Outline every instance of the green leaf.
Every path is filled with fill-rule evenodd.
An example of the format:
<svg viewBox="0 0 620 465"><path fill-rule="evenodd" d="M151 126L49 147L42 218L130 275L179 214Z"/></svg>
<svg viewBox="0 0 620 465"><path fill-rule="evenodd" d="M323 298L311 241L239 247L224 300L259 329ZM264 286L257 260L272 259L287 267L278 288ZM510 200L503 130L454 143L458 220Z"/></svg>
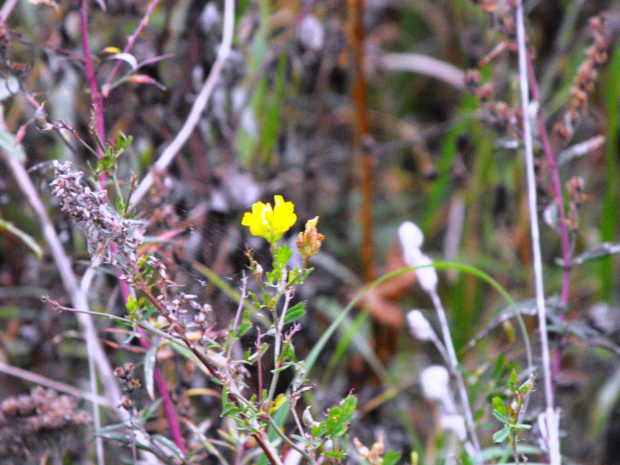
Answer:
<svg viewBox="0 0 620 465"><path fill-rule="evenodd" d="M122 131L120 131L118 137L117 142L117 146L119 150L126 150L130 145L134 137L125 135Z"/></svg>
<svg viewBox="0 0 620 465"><path fill-rule="evenodd" d="M326 424L325 422L321 422L317 424L313 424L313 425L311 429L311 433L313 437L320 437L326 434Z"/></svg>
<svg viewBox="0 0 620 465"><path fill-rule="evenodd" d="M173 452L178 458L184 459L185 455L175 443L169 439L163 436L159 435L153 435L152 438L153 441L158 442L162 444Z"/></svg>
<svg viewBox="0 0 620 465"><path fill-rule="evenodd" d="M278 247L276 254L275 260L278 265L282 268L287 264L289 260L292 255L292 249L285 245L281 245L283 246Z"/></svg>
<svg viewBox="0 0 620 465"><path fill-rule="evenodd" d="M144 422L148 420L156 415L157 411L161 404L163 400L164 399L160 398L148 405L148 408L144 409L140 412L140 416Z"/></svg>
<svg viewBox="0 0 620 465"><path fill-rule="evenodd" d="M237 337L240 337L246 334L253 326L253 325L250 319L249 313L248 309L244 310L243 318L239 328L238 331Z"/></svg>
<svg viewBox="0 0 620 465"><path fill-rule="evenodd" d="M510 428L506 427L504 427L504 428L500 430L493 434L493 441L497 443L500 443L505 441L509 436L511 432Z"/></svg>
<svg viewBox="0 0 620 465"><path fill-rule="evenodd" d="M503 401L500 397L496 396L492 400L493 414L501 421L506 424L508 424L507 417L508 413L507 412L506 407Z"/></svg>
<svg viewBox="0 0 620 465"><path fill-rule="evenodd" d="M516 370L513 369L510 376L510 381L509 385L512 392L515 393L518 391L518 379L517 375Z"/></svg>
<svg viewBox="0 0 620 465"><path fill-rule="evenodd" d="M390 450L385 455L382 462L382 465L395 465L399 460L402 454L398 454Z"/></svg>
<svg viewBox="0 0 620 465"><path fill-rule="evenodd" d="M108 437L107 435L116 431L125 431L126 427L126 425L122 423L117 423L119 424L114 424L106 426L103 427L95 431L94 432L95 435Z"/></svg>
<svg viewBox="0 0 620 465"><path fill-rule="evenodd" d="M287 397L283 394L282 393L278 395L273 404L270 408L269 413L270 415L277 411L278 410L288 401Z"/></svg>
<svg viewBox="0 0 620 465"><path fill-rule="evenodd" d="M228 403L224 404L223 409L221 415L222 417L226 417L233 418L240 411L238 407L234 404L232 403Z"/></svg>
<svg viewBox="0 0 620 465"><path fill-rule="evenodd" d="M21 144L16 145L15 143L16 141L15 136L3 130L0 130L0 149L2 150L12 157L17 159L20 164L25 164L26 160L26 155Z"/></svg>
<svg viewBox="0 0 620 465"><path fill-rule="evenodd" d="M355 411L357 403L357 399L354 395L349 395L344 401L342 405L342 413L343 421L349 423L353 418Z"/></svg>
<svg viewBox="0 0 620 465"><path fill-rule="evenodd" d="M506 425L509 425L510 423L509 419L504 415L494 410L492 413L499 421Z"/></svg>
<svg viewBox="0 0 620 465"><path fill-rule="evenodd" d="M531 429L531 425L526 424L522 424L521 423L513 425L512 424L512 428L515 429Z"/></svg>
<svg viewBox="0 0 620 465"><path fill-rule="evenodd" d="M357 399L351 395L344 400L340 406L333 407L329 412L326 426L327 428L326 435L331 438L336 438L345 434L347 430L349 422L352 420L356 405Z"/></svg>
<svg viewBox="0 0 620 465"><path fill-rule="evenodd" d="M290 308L286 312L284 324L288 324L303 318L306 312L305 307L305 302L302 301Z"/></svg>

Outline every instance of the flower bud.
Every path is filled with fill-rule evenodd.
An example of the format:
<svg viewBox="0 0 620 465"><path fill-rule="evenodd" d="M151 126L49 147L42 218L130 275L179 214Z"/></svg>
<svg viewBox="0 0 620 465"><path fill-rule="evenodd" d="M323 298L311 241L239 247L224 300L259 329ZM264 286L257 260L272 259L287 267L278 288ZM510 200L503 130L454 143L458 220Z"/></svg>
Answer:
<svg viewBox="0 0 620 465"><path fill-rule="evenodd" d="M49 121L47 113L45 109L45 102L39 106L35 112L34 117L34 122L38 129L42 132L48 132L54 129L54 127Z"/></svg>
<svg viewBox="0 0 620 465"><path fill-rule="evenodd" d="M306 222L305 228L304 232L299 233L296 243L298 249L304 259L306 259L315 256L319 251L324 235L318 232L317 225L319 217L318 216Z"/></svg>
<svg viewBox="0 0 620 465"><path fill-rule="evenodd" d="M313 418L310 412L310 406L308 406L304 411L302 415L302 420L305 426L312 426L314 422Z"/></svg>

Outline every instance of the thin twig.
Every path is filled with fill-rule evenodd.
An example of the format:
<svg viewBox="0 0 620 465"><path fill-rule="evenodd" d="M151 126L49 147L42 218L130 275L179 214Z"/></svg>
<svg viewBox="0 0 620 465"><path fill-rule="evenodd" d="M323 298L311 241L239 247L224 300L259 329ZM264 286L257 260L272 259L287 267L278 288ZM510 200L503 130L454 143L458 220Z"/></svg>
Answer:
<svg viewBox="0 0 620 465"><path fill-rule="evenodd" d="M443 342L446 350L453 374L455 377L465 419L471 440L475 451L478 464L482 464L483 462L479 439L477 433L473 415L471 410L471 406L463 377L458 368L459 363L453 343L447 318L443 305L437 291L434 289L429 293L435 307L439 320L442 331Z"/></svg>
<svg viewBox="0 0 620 465"><path fill-rule="evenodd" d="M7 0L0 11L0 24L5 24L12 11L18 2L18 0Z"/></svg>
<svg viewBox="0 0 620 465"><path fill-rule="evenodd" d="M95 124L95 132L98 139L105 143L105 131L103 111L103 99L98 87L95 76L90 46L88 27L88 2L85 0L81 0L80 5L80 17L82 37L82 46L85 60L86 74L91 93L94 108ZM98 157L101 157L103 152L98 143L97 148Z"/></svg>
<svg viewBox="0 0 620 465"><path fill-rule="evenodd" d="M80 288L72 269L72 264L64 250L45 207L23 165L14 157L0 149L0 156L9 167L17 183L35 212L38 221L41 226L42 233L48 244L62 281L74 307L84 311L88 311L88 302L84 293ZM94 351L93 355L109 399L113 403L120 402L120 391L108 360L101 346L97 341L92 347ZM98 341L98 336L91 317L86 314L78 314L77 319L86 340Z"/></svg>
<svg viewBox="0 0 620 465"><path fill-rule="evenodd" d="M89 84L94 109L95 125L95 138L98 142L97 147L97 154L100 158L103 154L102 144L105 144L105 128L103 112L103 98L100 92L96 81L91 52L90 47L88 27L88 6L86 0L81 0L80 11L83 50L85 61L87 80ZM185 453L186 451L181 432L179 423L162 375L158 368L154 368L154 380L159 393L162 398L162 402L175 444ZM121 290L126 303L129 296L129 289L125 280L120 280ZM140 343L147 351L149 348L149 344L144 338L140 338ZM101 185L105 180L105 176L103 173L98 181ZM112 252L116 254L117 250L116 244L112 244ZM123 273L117 267L116 271L119 276Z"/></svg>
<svg viewBox="0 0 620 465"><path fill-rule="evenodd" d="M151 302L156 307L160 314L166 318L170 324L174 326L180 338L185 345L210 374L223 386L227 386L229 399L239 406L243 405L255 410L254 406L245 398L239 394L240 390L233 382L230 378L225 378L217 368L217 364L211 360L209 356L200 351L196 347L188 338L185 332L185 328L176 322L162 305L155 297L141 277L137 281L139 289ZM270 462L274 465L282 465L277 453L263 431L253 434L253 435L267 456ZM134 263L132 272L138 277L139 271Z"/></svg>
<svg viewBox="0 0 620 465"><path fill-rule="evenodd" d="M117 411L117 404L102 396L94 396L89 392L83 391L75 387L37 374L17 367L0 362L0 372L12 376L25 380L29 382L50 388L63 393L101 405L113 411Z"/></svg>
<svg viewBox="0 0 620 465"><path fill-rule="evenodd" d="M277 309L274 307L274 315L275 319L274 324L275 332L274 339L274 373L266 401L267 408L273 400L280 375L280 360L282 341L282 337L284 329L284 324L286 316L293 293L291 289L287 289L284 294L285 299L280 318L277 317ZM281 283L279 283L279 287L286 290L287 282L287 273L284 271ZM275 299L276 305L281 295L279 292Z"/></svg>
<svg viewBox="0 0 620 465"><path fill-rule="evenodd" d="M561 245L563 265L563 272L560 302L565 307L568 303L570 287L571 261L571 253L564 204L559 175L559 169L552 151L545 124L543 112L539 104L539 109L537 118L544 151L548 167L551 174L555 200L558 211ZM534 100L540 103L540 97L535 75L531 61L528 55L527 60L528 75ZM554 352L553 360L551 368L551 375L553 381L559 373L561 357L561 349L559 346ZM564 321L564 316L561 312L559 315L560 320Z"/></svg>
<svg viewBox="0 0 620 465"><path fill-rule="evenodd" d="M464 74L462 70L451 64L426 55L410 53L386 53L381 56L378 62L379 67L386 70L395 71L408 71L421 74L438 79L460 90L464 90L464 83L463 78Z"/></svg>
<svg viewBox="0 0 620 465"><path fill-rule="evenodd" d="M265 454L268 460L274 465L283 465L283 464L277 452L269 440L265 432L263 430L252 434Z"/></svg>
<svg viewBox="0 0 620 465"><path fill-rule="evenodd" d="M270 415L267 415L267 420L270 425L275 433L287 444L293 449L301 454L308 462L312 464L316 464L316 461L305 452L301 447L296 444L284 434L280 428Z"/></svg>
<svg viewBox="0 0 620 465"><path fill-rule="evenodd" d="M129 53L141 32L148 23L151 15L159 2L159 0L152 0L148 7L146 12L143 18L133 34L129 37L125 48L123 49L123 53ZM102 87L102 92L103 98L107 98L111 88L111 83L121 65L121 61L118 60Z"/></svg>
<svg viewBox="0 0 620 465"><path fill-rule="evenodd" d="M96 396L98 392L97 386L96 365L94 359L94 350L93 346L94 342L90 339L86 339L88 360L89 378L90 389L93 396ZM91 285L94 274L94 269L90 266L84 274L81 281L80 286L82 292L87 296ZM100 436L95 436L95 444L97 459L97 463L101 465L105 464L105 459L103 445L103 438ZM99 431L102 426L99 405L98 401L93 401L92 407L93 409L93 420L95 431Z"/></svg>
<svg viewBox="0 0 620 465"><path fill-rule="evenodd" d="M133 207L139 203L147 193L153 183L153 171L160 171L165 170L187 141L198 123L201 116L208 102L217 82L222 69L231 49L234 26L235 4L235 0L225 0L224 7L224 13L223 36L221 45L218 52L217 58L205 82L192 107L188 117L180 131L171 143L164 151L157 161L135 190L133 197L133 204L129 206L129 210L133 210Z"/></svg>
<svg viewBox="0 0 620 465"><path fill-rule="evenodd" d="M571 253L563 198L558 165L555 159L549 140L544 119L544 114L539 104L539 108L537 117L539 129L543 145L543 149L552 179L555 199L558 209L560 234L561 238L562 257L564 261L562 286L561 293L561 303L565 306L568 302L570 283L570 275L571 269L570 265L571 257ZM527 66L533 99L540 103L540 96L532 64L528 55L527 58Z"/></svg>
<svg viewBox="0 0 620 465"><path fill-rule="evenodd" d="M542 265L539 227L537 213L536 184L534 169L534 161L532 131L528 117L529 99L529 89L527 71L527 53L524 22L523 4L520 0L515 7L515 19L517 30L517 38L519 65L519 76L523 117L523 122L525 154L530 221L532 241L537 306L542 355L542 367L544 375L544 386L546 405L546 418L548 437L548 444L551 465L561 465L559 440L558 423L554 409L554 405L549 347L547 328Z"/></svg>
<svg viewBox="0 0 620 465"><path fill-rule="evenodd" d="M257 340L256 344L257 350L257 361L258 383L258 405L262 407L263 405L263 385L262 362L262 352L261 335L261 331L260 326L257 326Z"/></svg>

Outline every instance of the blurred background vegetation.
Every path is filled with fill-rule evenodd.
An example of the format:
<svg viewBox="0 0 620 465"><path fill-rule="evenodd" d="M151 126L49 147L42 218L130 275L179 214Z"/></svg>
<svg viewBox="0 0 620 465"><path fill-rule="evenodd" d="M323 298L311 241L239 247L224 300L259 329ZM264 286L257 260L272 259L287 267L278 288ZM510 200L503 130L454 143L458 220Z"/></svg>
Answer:
<svg viewBox="0 0 620 465"><path fill-rule="evenodd" d="M235 313L234 290L245 267L243 245L261 246L240 227L240 216L257 200L270 201L276 193L295 203L300 225L319 214L319 229L326 237L322 252L315 260L316 273L297 297L310 303L296 346L300 359L309 352L322 332L364 284L404 265L395 231L404 220L415 221L426 234L425 251L437 261L452 261L473 266L493 276L521 305L535 342L536 317L527 315L534 293L524 168L519 138L513 127L491 118L478 97L468 93L462 77L507 38L489 2L462 0L308 0L239 0L236 4L234 44L198 126L167 172L157 173L151 198L136 207L136 216L148 222L148 234L162 241L161 252L178 265L176 279L211 301L221 329ZM134 138L130 148L119 158L119 176L128 192L131 173L142 177L179 130L216 58L221 38L223 2L202 0L160 1L127 56L118 57L152 1L105 0L106 12L94 1L89 9L89 33L97 80L101 87L118 61L122 65L104 102L106 137L115 140L121 132ZM383 430L386 447L408 456L415 449L422 463L440 463L437 454L446 438L438 433L433 407L423 398L417 381L421 369L440 360L434 349L410 337L404 314L412 308L432 309L429 298L415 286L415 275L406 275L369 293L321 354L321 369L309 374L316 386L312 401L320 412L354 389L360 410L350 433L369 446ZM20 134L30 171L79 274L88 266L85 240L50 199L51 160L71 160L82 171L96 165L95 156L74 140L40 132L32 122L35 109L27 98L45 101L50 120L68 122L91 146L92 101L85 75L78 1L19 1L6 23L0 25L0 95L5 133ZM620 3L612 1L525 1L532 58L548 130L565 117L577 71L593 38L589 19L606 11L609 62L600 68L595 87L568 146L605 138L605 143L560 165L562 185L575 176L582 177L584 194L571 238L575 257L606 242L618 243L618 161L620 54L616 39L620 26ZM563 347L556 391L563 418L563 453L576 463L620 464L620 363L620 319L617 257L593 259L572 269L568 309L551 306L552 314L567 313L566 324L550 319L554 345ZM39 258L8 230L0 230L0 361L82 387L88 383L84 347L72 315L55 313L39 299L44 294L62 302L64 292L48 253ZM491 396L504 390L511 367L523 368L524 354L520 338L493 321L508 306L501 296L476 276L451 269L440 271L440 293L449 315L456 346L471 384L472 399L486 444L496 428L488 412ZM509 44L480 69L482 81L494 83L494 97L511 108L519 103L515 52ZM4 166L0 165L0 216L44 244L38 224L20 190ZM541 184L542 245L547 296L553 300L561 288L560 239ZM125 315L114 276L99 272L90 297L93 309ZM142 355L122 346L124 336L112 333L113 324L102 320L98 326L115 366L132 359L139 366ZM175 396L184 400L193 384L172 355L166 374ZM217 437L219 400L195 397L185 406L212 418L209 430ZM0 399L27 391L27 382L0 374ZM533 420L543 407L540 388L525 419ZM165 242L170 231L178 232L174 242Z"/></svg>

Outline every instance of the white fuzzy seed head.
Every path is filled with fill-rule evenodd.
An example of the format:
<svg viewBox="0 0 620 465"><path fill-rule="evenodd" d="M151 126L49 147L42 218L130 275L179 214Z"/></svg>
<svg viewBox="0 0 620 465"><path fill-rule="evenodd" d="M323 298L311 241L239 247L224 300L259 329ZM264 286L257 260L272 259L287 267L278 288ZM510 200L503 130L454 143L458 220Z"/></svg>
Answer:
<svg viewBox="0 0 620 465"><path fill-rule="evenodd" d="M420 340L425 341L432 340L436 338L435 332L432 327L428 321L419 310L411 310L407 315L407 320L410 330L414 337Z"/></svg>
<svg viewBox="0 0 620 465"><path fill-rule="evenodd" d="M467 435L466 431L465 422L463 416L456 414L445 414L440 417L440 425L443 430L450 431L454 432L460 441L464 441Z"/></svg>
<svg viewBox="0 0 620 465"><path fill-rule="evenodd" d="M449 385L449 375L448 371L444 366L438 365L433 365L424 369L421 374L420 380L423 393L426 398L433 401L437 401L447 406L451 404Z"/></svg>
<svg viewBox="0 0 620 465"><path fill-rule="evenodd" d="M432 265L433 262L431 258L421 253L417 258L415 266L425 266L424 268L420 268L416 270L417 277L421 287L428 293L434 292L436 290L438 279L436 271L434 267L426 265Z"/></svg>
<svg viewBox="0 0 620 465"><path fill-rule="evenodd" d="M424 237L422 232L419 227L412 222L408 221L402 223L400 227L398 232L400 241L404 252L410 249L420 249L424 241Z"/></svg>

